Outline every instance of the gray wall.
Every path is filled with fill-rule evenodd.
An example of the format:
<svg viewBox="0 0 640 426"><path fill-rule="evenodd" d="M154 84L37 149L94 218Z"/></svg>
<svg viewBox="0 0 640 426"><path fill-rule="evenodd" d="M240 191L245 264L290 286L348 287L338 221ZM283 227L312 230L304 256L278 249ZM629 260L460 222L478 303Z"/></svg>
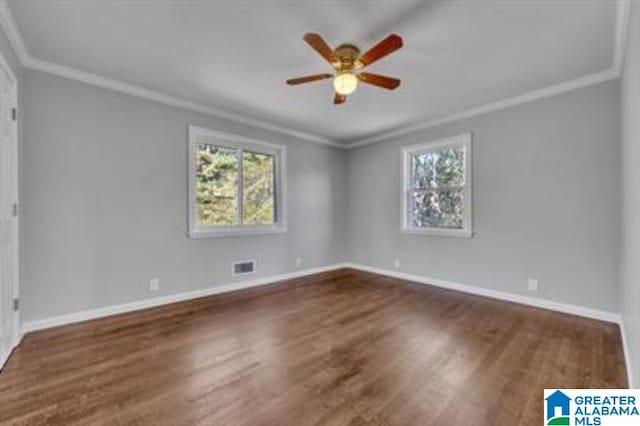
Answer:
<svg viewBox="0 0 640 426"><path fill-rule="evenodd" d="M21 83L21 256L23 320L27 321L233 282L229 264L233 259L258 258L259 277L297 270L293 261L300 255L304 269L348 260L391 270L397 257L405 272L616 312L621 309L624 318L636 385L640 385L640 244L640 78L640 7L634 4L622 95L623 143L619 147L619 83L615 81L346 152L108 91L33 71L23 71L4 34L0 31L0 50ZM190 123L288 146L289 232L281 235L195 240L186 239L186 128ZM405 235L399 233L400 146L469 131L474 134L474 239L464 239ZM525 289L528 276L540 279L540 292L531 294ZM161 278L161 292L148 291L149 277ZM622 237L618 214L622 202ZM620 167L623 185L619 194Z"/></svg>
<svg viewBox="0 0 640 426"><path fill-rule="evenodd" d="M615 312L619 310L619 244L620 164L619 83L613 81L409 135L385 142L354 149L348 153L350 249L350 261L393 270L394 258L400 259L402 271L455 282ZM474 238L468 239L400 234L400 148L404 145L428 141L464 132L473 132ZM541 280L539 293L529 293L526 286L529 276Z"/></svg>
<svg viewBox="0 0 640 426"><path fill-rule="evenodd" d="M258 277L293 271L297 255L303 259L302 269L332 264L345 259L346 231L346 156L342 150L299 140L209 117L25 69L23 86L24 114L22 193L22 267L23 319L27 321L152 297L188 291L233 282L229 268L233 259L258 258ZM284 234L246 237L191 240L186 237L187 185L187 127L192 124L286 145L288 158L288 232ZM161 292L152 293L148 291L149 277L160 277Z"/></svg>
<svg viewBox="0 0 640 426"><path fill-rule="evenodd" d="M622 116L623 130L622 134L623 182L623 221L622 248L622 266L621 307L631 361L631 367L635 386L640 387L640 118L640 6L633 1L631 13L629 40L622 87Z"/></svg>
<svg viewBox="0 0 640 426"><path fill-rule="evenodd" d="M3 30L0 30L0 52L18 79L20 81L22 69L16 56L15 53L11 47L5 34Z"/></svg>
<svg viewBox="0 0 640 426"><path fill-rule="evenodd" d="M294 271L296 256L303 257L303 269L349 260L391 270L397 257L404 272L611 311L619 312L620 190L620 102L618 82L610 82L346 152L151 102L30 70L23 71L24 122L22 168L22 290L25 321L229 283L231 260L256 257L260 265L258 277ZM196 240L186 239L186 127L191 124L288 145L289 232L282 235ZM407 235L399 233L400 146L468 131L474 134L474 238L467 239ZM152 276L161 278L161 292L149 293L147 283ZM539 293L527 292L527 277L540 279Z"/></svg>

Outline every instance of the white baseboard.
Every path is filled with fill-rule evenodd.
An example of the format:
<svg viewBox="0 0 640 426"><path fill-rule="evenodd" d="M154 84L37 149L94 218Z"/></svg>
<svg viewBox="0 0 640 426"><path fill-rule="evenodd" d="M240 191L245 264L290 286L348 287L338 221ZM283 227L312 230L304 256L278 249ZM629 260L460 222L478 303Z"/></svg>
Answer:
<svg viewBox="0 0 640 426"><path fill-rule="evenodd" d="M628 379L629 388L635 388L633 372L631 355L626 332L625 322L623 317L620 322L620 328L622 337L622 341L624 353L626 367Z"/></svg>
<svg viewBox="0 0 640 426"><path fill-rule="evenodd" d="M0 372L1 372L3 368L9 357L9 355L11 352L9 349L8 351L4 351L0 352Z"/></svg>
<svg viewBox="0 0 640 426"><path fill-rule="evenodd" d="M343 268L346 264L335 264L327 266L314 268L282 274L275 275L248 281L236 282L194 291L159 297L99 308L91 309L64 315L26 322L22 324L22 333L23 333L95 319L125 313L192 299L270 284L281 281Z"/></svg>
<svg viewBox="0 0 640 426"><path fill-rule="evenodd" d="M19 345L21 341L23 336L24 335L21 331L18 335L14 336L11 346L12 347L5 352L7 353L0 353L0 373L8 360L14 349Z"/></svg>
<svg viewBox="0 0 640 426"><path fill-rule="evenodd" d="M351 268L405 280L511 302L518 303L614 323L622 324L620 314L547 300L489 289L482 287L456 283L452 282L404 272L395 271L354 263L340 263L327 266L309 269L266 277L253 280L238 282L182 293L82 311L23 323L22 328L22 333L78 322L109 316L212 295L270 284L276 282L343 268Z"/></svg>
<svg viewBox="0 0 640 426"><path fill-rule="evenodd" d="M271 276L248 281L232 283L189 292L143 300L117 305L87 310L55 317L25 322L22 327L22 332L18 337L14 347L18 345L24 333L74 323L120 314L192 299L270 284L286 280L343 268L351 268L410 281L477 295L561 312L565 313L619 324L621 333L628 378L630 388L634 387L630 355L624 322L620 314L547 300L489 289L477 286L456 283L424 276L390 270L354 263L340 263L327 266ZM3 362L0 358L0 369Z"/></svg>
<svg viewBox="0 0 640 426"><path fill-rule="evenodd" d="M624 321L620 314L547 300L489 289L481 287L456 283L403 272L389 270L355 263L346 263L345 266L351 268L423 284L431 285L481 296L542 308L603 321L617 323L620 328L629 388L634 388L635 386L629 347Z"/></svg>
<svg viewBox="0 0 640 426"><path fill-rule="evenodd" d="M350 263L346 263L347 267L418 283L425 284L472 294L541 308L557 311L574 315L621 324L621 315L616 313L562 303L549 300L489 289L484 287L456 283L434 278L402 272L389 270L360 264Z"/></svg>

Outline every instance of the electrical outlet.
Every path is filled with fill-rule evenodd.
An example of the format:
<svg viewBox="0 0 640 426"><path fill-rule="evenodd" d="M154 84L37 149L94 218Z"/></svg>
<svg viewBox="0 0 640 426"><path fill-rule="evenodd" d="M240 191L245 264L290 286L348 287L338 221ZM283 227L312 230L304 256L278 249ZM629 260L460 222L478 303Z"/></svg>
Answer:
<svg viewBox="0 0 640 426"><path fill-rule="evenodd" d="M397 269L399 269L401 264L400 265L400 261L399 259L395 259L394 262L394 267Z"/></svg>
<svg viewBox="0 0 640 426"><path fill-rule="evenodd" d="M531 278L529 278L528 283L528 289L531 291L538 291L539 287L539 283L537 279Z"/></svg>
<svg viewBox="0 0 640 426"><path fill-rule="evenodd" d="M302 265L302 259L299 257L297 257L295 261L296 267L301 267Z"/></svg>
<svg viewBox="0 0 640 426"><path fill-rule="evenodd" d="M160 282L159 278L151 278L149 282L149 291L154 291L152 292L159 291L159 289Z"/></svg>

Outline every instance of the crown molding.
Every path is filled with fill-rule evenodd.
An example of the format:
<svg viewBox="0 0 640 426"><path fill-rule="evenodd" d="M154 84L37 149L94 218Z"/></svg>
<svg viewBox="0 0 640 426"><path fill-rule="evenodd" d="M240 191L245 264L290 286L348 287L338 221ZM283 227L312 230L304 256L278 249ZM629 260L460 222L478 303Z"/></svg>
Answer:
<svg viewBox="0 0 640 426"><path fill-rule="evenodd" d="M27 50L17 26L7 0L0 0L0 26L3 30L20 64L24 64L28 56Z"/></svg>
<svg viewBox="0 0 640 426"><path fill-rule="evenodd" d="M613 63L610 69L581 77L558 84L511 97L506 98L431 120L417 123L398 129L388 131L377 135L356 140L345 145L349 149L384 141L456 121L473 117L560 94L621 77L624 63L628 33L628 25L630 13L631 0L616 0L616 8Z"/></svg>
<svg viewBox="0 0 640 426"><path fill-rule="evenodd" d="M253 118L216 108L172 95L115 79L108 78L95 74L40 59L28 55L22 65L27 68L69 79L110 90L172 106L200 113L218 118L221 118L251 126L260 129L267 130L317 143L343 148L344 146L326 138Z"/></svg>
<svg viewBox="0 0 640 426"><path fill-rule="evenodd" d="M504 98L499 100L457 113L447 115L436 119L418 123L370 137L354 141L354 142L347 144L347 148L354 148L370 144L382 142L409 134L428 129L445 124L482 115L487 113L505 109L571 91L603 82L619 78L620 74L615 69L610 69L606 71L592 74L551 86L512 97Z"/></svg>
<svg viewBox="0 0 640 426"><path fill-rule="evenodd" d="M20 63L23 67L92 85L171 106L196 112L217 118L221 118L260 129L267 130L305 140L344 149L345 145L324 137L294 129L211 106L120 80L110 78L37 58L29 54L9 6L7 0L0 0L0 26L4 31Z"/></svg>
<svg viewBox="0 0 640 426"><path fill-rule="evenodd" d="M404 126L400 129L393 129L374 136L357 139L349 143L340 143L328 138L239 114L133 84L40 59L33 56L28 52L8 4L8 0L0 0L0 26L4 31L22 67L28 68L141 98L219 118L227 119L231 121L313 142L344 149L350 149L387 140L452 122L473 117L560 94L610 80L620 78L625 58L631 0L616 0L616 15L613 63L610 69L578 78L554 85L515 96L502 99L434 119Z"/></svg>

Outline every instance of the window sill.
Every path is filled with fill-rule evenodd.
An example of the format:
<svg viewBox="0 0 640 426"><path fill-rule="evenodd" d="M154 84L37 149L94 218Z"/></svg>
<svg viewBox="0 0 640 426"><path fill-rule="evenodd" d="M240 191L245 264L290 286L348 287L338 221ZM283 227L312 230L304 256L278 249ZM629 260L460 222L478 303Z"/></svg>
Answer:
<svg viewBox="0 0 640 426"><path fill-rule="evenodd" d="M288 232L286 227L266 227L258 228L260 227L250 228L252 227L242 228L233 227L226 229L188 231L188 238L193 239L220 238L229 237L255 236L258 235L279 234Z"/></svg>
<svg viewBox="0 0 640 426"><path fill-rule="evenodd" d="M405 234L409 234L427 236L451 237L460 238L472 238L474 233L470 230L462 229L448 229L426 228L402 228L401 232Z"/></svg>

